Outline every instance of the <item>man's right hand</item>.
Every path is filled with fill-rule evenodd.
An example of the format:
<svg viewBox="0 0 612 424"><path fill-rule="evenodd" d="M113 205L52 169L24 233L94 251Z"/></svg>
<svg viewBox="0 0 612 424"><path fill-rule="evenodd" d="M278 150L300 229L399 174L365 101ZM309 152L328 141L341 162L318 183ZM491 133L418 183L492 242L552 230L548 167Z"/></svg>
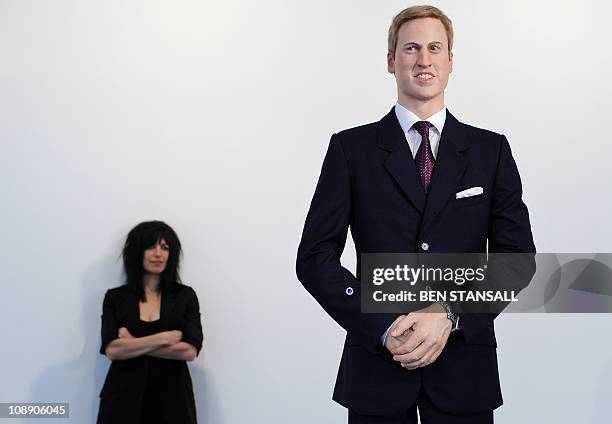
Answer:
<svg viewBox="0 0 612 424"><path fill-rule="evenodd" d="M385 346L393 355L395 350L405 343L408 339L410 335L414 332L412 329L408 329L400 335L396 337L392 336L391 334L397 323L403 319L406 315L401 315L396 319L390 327L386 337Z"/></svg>

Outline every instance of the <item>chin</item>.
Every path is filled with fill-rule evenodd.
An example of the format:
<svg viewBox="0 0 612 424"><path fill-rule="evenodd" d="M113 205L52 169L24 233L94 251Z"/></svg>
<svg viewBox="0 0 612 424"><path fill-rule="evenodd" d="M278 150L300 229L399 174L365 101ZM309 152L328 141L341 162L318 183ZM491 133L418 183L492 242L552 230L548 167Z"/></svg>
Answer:
<svg viewBox="0 0 612 424"><path fill-rule="evenodd" d="M437 98L441 94L437 88L433 87L427 88L419 88L418 90L414 90L410 92L406 93L409 97L415 98L421 100L431 100Z"/></svg>
<svg viewBox="0 0 612 424"><path fill-rule="evenodd" d="M404 94L409 98L418 100L423 101L427 101L432 99L436 97L435 95L428 94L420 92L410 92Z"/></svg>

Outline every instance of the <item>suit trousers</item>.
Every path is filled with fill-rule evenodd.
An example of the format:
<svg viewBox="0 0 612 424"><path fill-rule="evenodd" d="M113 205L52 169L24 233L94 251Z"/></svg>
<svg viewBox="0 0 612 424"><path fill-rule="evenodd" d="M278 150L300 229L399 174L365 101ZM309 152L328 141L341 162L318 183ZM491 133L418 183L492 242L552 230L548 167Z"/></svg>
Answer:
<svg viewBox="0 0 612 424"><path fill-rule="evenodd" d="M416 424L419 422L417 418L417 409L421 424L493 424L493 410L483 413L468 415L458 415L446 413L435 407L427 396L425 391L422 386L419 395L415 404L408 410L396 415L386 416L362 415L350 410L348 412L348 424Z"/></svg>

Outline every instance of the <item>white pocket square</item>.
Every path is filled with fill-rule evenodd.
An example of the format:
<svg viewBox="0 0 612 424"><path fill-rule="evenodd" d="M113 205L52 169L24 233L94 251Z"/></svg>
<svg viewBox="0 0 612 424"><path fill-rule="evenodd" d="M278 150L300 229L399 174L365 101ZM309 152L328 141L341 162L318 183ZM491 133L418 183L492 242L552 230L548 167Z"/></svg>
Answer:
<svg viewBox="0 0 612 424"><path fill-rule="evenodd" d="M481 187L472 187L470 188L456 193L455 197L457 199L474 196L479 195L483 193L483 188Z"/></svg>

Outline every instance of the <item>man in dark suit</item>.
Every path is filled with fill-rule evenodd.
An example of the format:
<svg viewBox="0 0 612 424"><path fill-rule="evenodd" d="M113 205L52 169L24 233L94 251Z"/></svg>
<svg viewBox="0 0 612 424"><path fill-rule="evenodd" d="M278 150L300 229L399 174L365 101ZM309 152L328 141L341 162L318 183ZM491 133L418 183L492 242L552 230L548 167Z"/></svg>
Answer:
<svg viewBox="0 0 612 424"><path fill-rule="evenodd" d="M359 275L355 276L339 263L349 227L355 244L359 270L360 254L365 252L476 253L489 251L514 253L535 252L527 209L523 202L520 177L505 136L459 122L444 106L444 92L452 66L452 23L440 10L431 6L415 6L402 11L395 17L389 30L388 69L396 77L398 102L380 121L339 132L332 136L305 225L297 257L297 274L304 287L347 333L333 398L349 409L349 423L417 423L417 408L422 423L493 423L493 410L502 404L497 364L496 343L493 321L497 314L457 313L445 302L431 304L424 309L406 314L367 314L361 312ZM533 270L529 263L522 275L531 277Z"/></svg>

